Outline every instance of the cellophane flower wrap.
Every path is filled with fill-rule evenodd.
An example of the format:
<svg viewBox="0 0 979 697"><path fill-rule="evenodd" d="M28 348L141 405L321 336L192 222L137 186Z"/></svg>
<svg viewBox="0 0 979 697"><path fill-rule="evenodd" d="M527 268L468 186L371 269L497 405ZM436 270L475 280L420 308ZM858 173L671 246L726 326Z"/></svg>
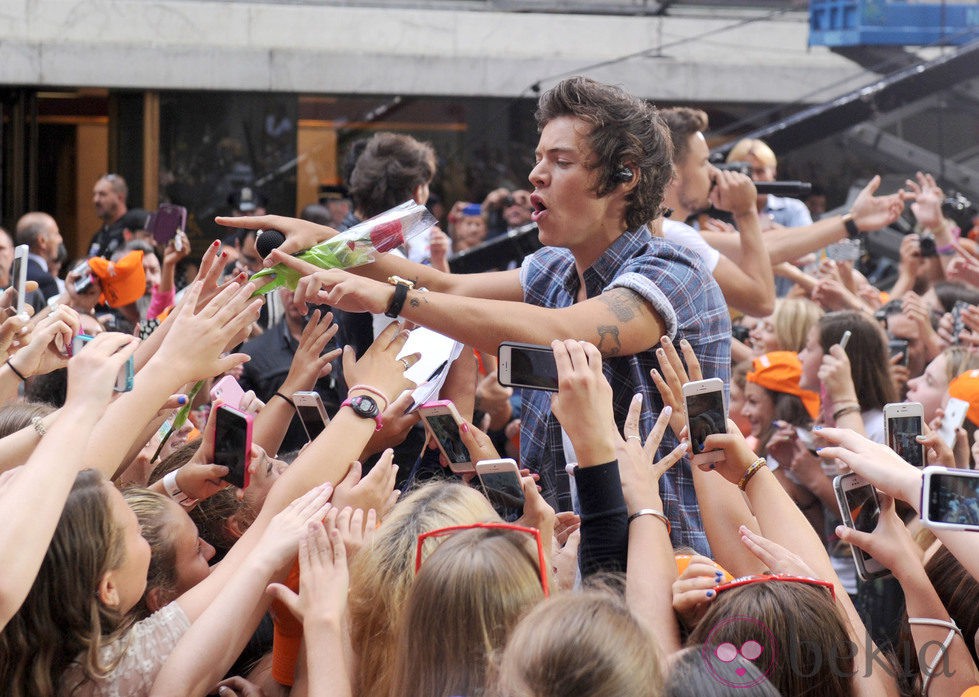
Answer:
<svg viewBox="0 0 979 697"><path fill-rule="evenodd" d="M425 207L411 200L360 223L295 256L321 269L346 269L373 262L375 254L383 253L402 245L407 240L430 229L437 221ZM250 281L263 284L253 295L262 295L282 286L295 290L302 274L282 264L278 264L252 275Z"/></svg>

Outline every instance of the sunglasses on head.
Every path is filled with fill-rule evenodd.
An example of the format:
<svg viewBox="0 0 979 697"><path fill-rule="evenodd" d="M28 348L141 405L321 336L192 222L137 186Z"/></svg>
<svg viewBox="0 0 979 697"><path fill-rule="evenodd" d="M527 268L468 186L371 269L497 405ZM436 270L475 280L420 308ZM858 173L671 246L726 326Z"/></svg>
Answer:
<svg viewBox="0 0 979 697"><path fill-rule="evenodd" d="M507 523L472 523L474 524L452 526L435 529L418 535L415 565L415 573L417 574L423 562L423 550L425 541L434 538L448 536L458 532L477 529L485 529L518 532L532 536L536 544L539 576L545 598L549 595L547 568L540 531L536 529Z"/></svg>
<svg viewBox="0 0 979 697"><path fill-rule="evenodd" d="M725 591L751 584L774 582L782 582L799 583L828 589L834 601L836 599L835 588L832 583L814 578L797 576L786 574L760 574L741 577L726 583L715 586L714 590L719 594Z"/></svg>

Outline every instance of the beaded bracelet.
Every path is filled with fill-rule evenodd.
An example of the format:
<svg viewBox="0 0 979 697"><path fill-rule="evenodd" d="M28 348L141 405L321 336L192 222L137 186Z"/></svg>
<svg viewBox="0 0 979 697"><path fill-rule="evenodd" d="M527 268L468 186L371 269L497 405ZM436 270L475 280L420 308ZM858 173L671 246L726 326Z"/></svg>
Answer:
<svg viewBox="0 0 979 697"><path fill-rule="evenodd" d="M738 483L738 486L741 491L745 491L747 485L750 480L762 467L766 466L767 462L766 458L762 457L759 457L749 465Z"/></svg>

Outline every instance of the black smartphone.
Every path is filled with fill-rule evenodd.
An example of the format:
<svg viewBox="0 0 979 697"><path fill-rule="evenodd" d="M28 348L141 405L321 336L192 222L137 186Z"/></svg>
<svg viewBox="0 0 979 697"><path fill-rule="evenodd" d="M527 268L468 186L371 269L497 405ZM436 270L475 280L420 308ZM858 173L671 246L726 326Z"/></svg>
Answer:
<svg viewBox="0 0 979 697"><path fill-rule="evenodd" d="M224 480L241 489L247 488L249 481L248 463L251 451L252 435L252 416L222 404L218 409L216 416L214 452L212 460L214 464L226 466L229 471Z"/></svg>
<svg viewBox="0 0 979 697"><path fill-rule="evenodd" d="M908 349L909 343L906 339L889 339L888 344L889 356L892 358L899 353L903 354L900 364L905 367L909 367L909 353Z"/></svg>
<svg viewBox="0 0 979 697"><path fill-rule="evenodd" d="M548 346L528 344L517 342L502 342L498 349L498 380L501 385L549 391L558 391L558 379L556 361L552 349Z"/></svg>
<svg viewBox="0 0 979 697"><path fill-rule="evenodd" d="M953 324L952 333L952 343L956 345L960 343L960 334L965 331L965 327L963 313L971 304L963 301L957 301L952 309Z"/></svg>

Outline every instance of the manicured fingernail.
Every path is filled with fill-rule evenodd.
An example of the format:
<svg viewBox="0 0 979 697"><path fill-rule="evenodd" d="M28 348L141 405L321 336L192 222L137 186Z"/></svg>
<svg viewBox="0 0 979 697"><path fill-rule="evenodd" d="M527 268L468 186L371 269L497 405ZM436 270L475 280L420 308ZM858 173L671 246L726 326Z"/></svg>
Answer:
<svg viewBox="0 0 979 697"><path fill-rule="evenodd" d="M714 470L716 468L716 464L712 462L712 463L709 464L709 468L712 470Z"/></svg>
<svg viewBox="0 0 979 697"><path fill-rule="evenodd" d="M212 246L216 248L220 246L220 241L218 240L214 240L214 243L213 241Z"/></svg>
<svg viewBox="0 0 979 697"><path fill-rule="evenodd" d="M187 397L183 395L179 395L177 399L178 404L182 405L186 404L187 400Z"/></svg>
<svg viewBox="0 0 979 697"><path fill-rule="evenodd" d="M923 435L918 435L914 438L919 442L924 442L922 441L926 440L927 436Z"/></svg>
<svg viewBox="0 0 979 697"><path fill-rule="evenodd" d="M716 578L719 580L723 578L723 572L719 570L716 570L715 573Z"/></svg>
<svg viewBox="0 0 979 697"><path fill-rule="evenodd" d="M706 593L706 597L709 598L713 598L715 594L715 591L713 590L708 590Z"/></svg>
<svg viewBox="0 0 979 697"><path fill-rule="evenodd" d="M825 427L822 425L814 425L813 427L812 425L812 430L816 431L821 430Z"/></svg>
<svg viewBox="0 0 979 697"><path fill-rule="evenodd" d="M821 452L826 448L822 447L819 447L821 448L817 448L816 451L817 454Z"/></svg>
<svg viewBox="0 0 979 697"><path fill-rule="evenodd" d="M464 422L460 426L460 431L464 433L468 433L469 429L469 428L468 424Z"/></svg>

